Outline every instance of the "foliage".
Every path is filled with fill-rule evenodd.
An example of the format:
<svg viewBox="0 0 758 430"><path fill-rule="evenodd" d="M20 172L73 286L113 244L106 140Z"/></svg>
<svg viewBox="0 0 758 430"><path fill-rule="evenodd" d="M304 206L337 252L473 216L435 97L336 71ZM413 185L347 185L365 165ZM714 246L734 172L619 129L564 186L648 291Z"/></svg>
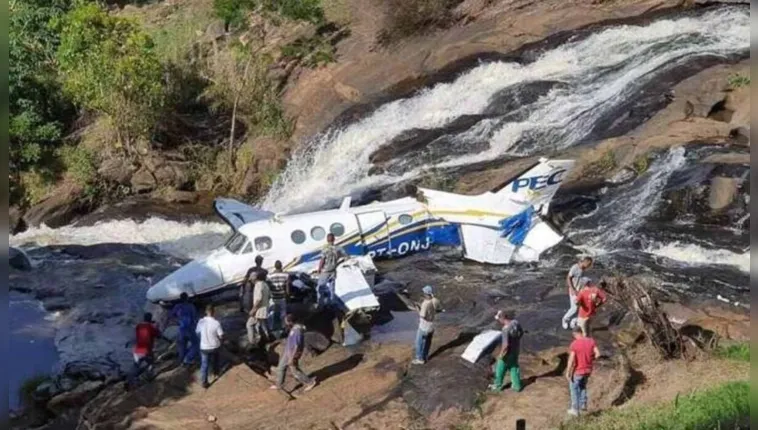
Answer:
<svg viewBox="0 0 758 430"><path fill-rule="evenodd" d="M730 382L720 386L677 398L675 402L653 406L611 410L596 416L590 416L572 421L562 428L566 430L602 429L637 430L668 429L673 430L708 430L718 428L734 428L735 424L749 417L750 412L749 401L750 388L747 382Z"/></svg>
<svg viewBox="0 0 758 430"><path fill-rule="evenodd" d="M213 9L217 17L223 19L227 30L239 27L243 25L245 21L245 15L247 11L252 9L255 5L255 0L213 0Z"/></svg>
<svg viewBox="0 0 758 430"><path fill-rule="evenodd" d="M58 152L61 160L66 171L73 180L80 185L85 186L94 183L97 178L97 165L94 156L89 150L82 146L77 146L67 145L60 148Z"/></svg>
<svg viewBox="0 0 758 430"><path fill-rule="evenodd" d="M323 10L324 18L327 22L333 23L341 27L347 26L351 22L352 17L349 0L321 0L321 5Z"/></svg>
<svg viewBox="0 0 758 430"><path fill-rule="evenodd" d="M616 168L617 164L615 159L615 155L613 150L606 150L600 158L588 164L586 170L590 174L599 175L610 171Z"/></svg>
<svg viewBox="0 0 758 430"><path fill-rule="evenodd" d="M327 39L320 35L308 39L299 39L288 45L283 46L281 50L283 57L300 60L302 65L313 68L335 61L335 48Z"/></svg>
<svg viewBox="0 0 758 430"><path fill-rule="evenodd" d="M220 52L209 59L207 74L211 81L204 94L204 98L210 100L213 108L231 110L237 105L237 114L246 124L251 135L287 136L291 130L290 122L285 119L276 88L267 77L268 68L272 61L267 56L259 55L250 47L240 44L236 44Z"/></svg>
<svg viewBox="0 0 758 430"><path fill-rule="evenodd" d="M717 356L725 359L729 359L733 360L740 361L750 362L750 347L749 343L745 342L743 343L739 343L726 346L719 346L715 351Z"/></svg>
<svg viewBox="0 0 758 430"><path fill-rule="evenodd" d="M388 13L386 26L379 35L379 42L386 46L402 38L425 32L432 28L445 26L452 22L451 9L460 2L456 0L385 0Z"/></svg>
<svg viewBox="0 0 758 430"><path fill-rule="evenodd" d="M158 58L165 64L171 64L185 68L189 66L193 50L196 46L195 42L198 38L198 33L204 33L214 21L215 12L213 2L209 1L189 1L182 4L168 16L152 23L149 19L157 14L152 13L150 17L143 15L137 16L143 23L145 29L150 35L154 42L154 50ZM148 9L142 13L149 14L153 12Z"/></svg>
<svg viewBox="0 0 758 430"><path fill-rule="evenodd" d="M15 0L10 3L9 38L9 121L11 189L20 189L20 173L32 169L43 169L55 147L59 144L64 128L73 115L69 104L62 95L57 82L55 54L59 41L58 34L49 23L62 16L68 8L69 0ZM19 193L11 193L12 204L21 198ZM37 175L47 175L43 171Z"/></svg>
<svg viewBox="0 0 758 430"><path fill-rule="evenodd" d="M650 162L648 154L644 153L639 155L633 160L632 167L638 175L639 175L647 171ZM614 162L615 164L615 159Z"/></svg>
<svg viewBox="0 0 758 430"><path fill-rule="evenodd" d="M419 184L421 187L433 189L441 191L453 191L457 183L455 178L445 173L443 170L429 170L421 180Z"/></svg>
<svg viewBox="0 0 758 430"><path fill-rule="evenodd" d="M297 20L303 20L312 22L317 24L322 23L324 19L324 15L320 0L260 0L265 8L268 10L274 11L285 17Z"/></svg>
<svg viewBox="0 0 758 430"><path fill-rule="evenodd" d="M47 170L39 168L33 168L33 169L19 173L19 179L20 195L18 199L33 205L43 200L51 192L55 177Z"/></svg>
<svg viewBox="0 0 758 430"><path fill-rule="evenodd" d="M163 108L165 97L162 66L154 52L152 39L132 21L111 16L100 6L94 3L81 3L61 20L61 41L57 53L64 90L76 103L86 108L108 115L119 134L119 141L131 151L131 146L138 138L149 136Z"/></svg>
<svg viewBox="0 0 758 430"><path fill-rule="evenodd" d="M749 76L747 76L740 74L734 74L729 76L728 81L728 87L731 89L735 89L746 86L750 86L751 81Z"/></svg>

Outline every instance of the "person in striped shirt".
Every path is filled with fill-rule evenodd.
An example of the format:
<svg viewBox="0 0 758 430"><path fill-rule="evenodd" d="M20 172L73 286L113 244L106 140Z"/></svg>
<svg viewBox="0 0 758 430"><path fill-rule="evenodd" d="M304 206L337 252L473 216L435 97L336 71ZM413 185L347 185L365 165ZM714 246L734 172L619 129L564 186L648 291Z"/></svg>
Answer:
<svg viewBox="0 0 758 430"><path fill-rule="evenodd" d="M270 289L271 305L269 308L268 322L270 331L278 336L282 332L286 314L286 308L287 300L290 296L291 285L292 281L290 274L283 270L281 261L276 261L274 267L274 271L268 275L268 280L271 287Z"/></svg>

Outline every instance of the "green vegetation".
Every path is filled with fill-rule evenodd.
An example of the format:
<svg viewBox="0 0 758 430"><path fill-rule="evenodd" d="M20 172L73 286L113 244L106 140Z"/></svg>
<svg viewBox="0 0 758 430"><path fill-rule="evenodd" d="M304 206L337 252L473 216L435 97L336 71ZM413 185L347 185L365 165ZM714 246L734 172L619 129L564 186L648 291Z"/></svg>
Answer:
<svg viewBox="0 0 758 430"><path fill-rule="evenodd" d="M642 173L646 172L649 167L650 160L648 154L644 153L639 155L633 160L632 167L638 175L642 174ZM615 164L615 159L614 162Z"/></svg>
<svg viewBox="0 0 758 430"><path fill-rule="evenodd" d="M386 26L379 35L379 40L382 45L389 45L400 39L427 31L428 29L443 27L453 22L451 11L460 1L454 0L385 0L388 13Z"/></svg>
<svg viewBox="0 0 758 430"><path fill-rule="evenodd" d="M719 357L732 360L750 362L750 347L749 343L739 343L726 346L720 346L715 350L715 354Z"/></svg>
<svg viewBox="0 0 758 430"><path fill-rule="evenodd" d="M213 8L216 16L224 20L227 30L243 27L245 26L246 15L253 10L263 10L275 13L290 19L308 21L317 24L323 23L324 19L324 14L320 0L213 0Z"/></svg>
<svg viewBox="0 0 758 430"><path fill-rule="evenodd" d="M64 91L78 104L88 109L107 115L118 134L120 143L130 153L134 153L134 145L137 140L149 138L156 123L163 110L166 94L163 78L163 68L153 50L153 41L135 22L109 15L104 8L94 3L84 3L71 10L61 21L61 40L57 54Z"/></svg>
<svg viewBox="0 0 758 430"><path fill-rule="evenodd" d="M589 174L599 175L611 171L617 167L614 151L609 149L598 159L588 164L586 169Z"/></svg>
<svg viewBox="0 0 758 430"><path fill-rule="evenodd" d="M734 74L729 76L728 81L728 87L731 89L736 89L741 87L750 86L751 81L749 76L744 75L740 74Z"/></svg>
<svg viewBox="0 0 758 430"><path fill-rule="evenodd" d="M749 400L750 390L748 382L731 382L714 388L679 397L674 402L648 407L613 409L596 416L588 416L570 422L561 428L568 430L601 429L632 430L651 430L656 429L679 430L707 430L719 428L734 428L735 424L748 419L750 413Z"/></svg>

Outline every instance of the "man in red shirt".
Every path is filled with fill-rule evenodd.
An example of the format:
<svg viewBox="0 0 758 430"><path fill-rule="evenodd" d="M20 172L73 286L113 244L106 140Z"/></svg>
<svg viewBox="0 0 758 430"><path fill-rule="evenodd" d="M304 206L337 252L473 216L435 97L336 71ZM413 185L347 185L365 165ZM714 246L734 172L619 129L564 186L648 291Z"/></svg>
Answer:
<svg viewBox="0 0 758 430"><path fill-rule="evenodd" d="M143 371L143 364L145 364L148 371L152 372L153 358L153 351L155 339L162 336L158 328L153 322L151 313L145 313L143 317L143 321L137 324L135 331L135 344L133 350L134 364L133 369L128 379L126 388L128 389L136 383L137 379Z"/></svg>
<svg viewBox="0 0 758 430"><path fill-rule="evenodd" d="M590 336L590 318L593 317L596 312L598 307L605 303L607 299L605 294L602 290L592 283L588 283L576 296L576 301L578 308L577 326L581 328L584 336Z"/></svg>
<svg viewBox="0 0 758 430"><path fill-rule="evenodd" d="M587 383L593 368L594 360L601 356L594 339L585 336L579 327L573 327L573 333L574 341L570 344L569 351L569 356L566 373L566 377L569 382L571 404L568 414L574 416L578 416L580 410L587 411Z"/></svg>

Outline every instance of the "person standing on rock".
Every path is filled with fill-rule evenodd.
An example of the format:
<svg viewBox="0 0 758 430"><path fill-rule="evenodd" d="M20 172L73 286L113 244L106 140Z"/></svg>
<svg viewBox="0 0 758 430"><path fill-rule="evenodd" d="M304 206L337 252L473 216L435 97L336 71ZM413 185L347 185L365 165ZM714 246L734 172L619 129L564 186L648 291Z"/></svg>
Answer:
<svg viewBox="0 0 758 430"><path fill-rule="evenodd" d="M419 323L415 345L415 357L411 364L423 364L428 360L432 339L434 332L434 322L437 310L441 308L439 300L434 297L432 287L428 285L422 288L423 300L419 309Z"/></svg>
<svg viewBox="0 0 758 430"><path fill-rule="evenodd" d="M207 304L205 311L205 317L200 320L197 325L196 332L200 339L201 367L201 374L202 386L207 389L209 386L209 377L208 379L209 368L211 368L215 377L219 377L219 352L221 347L224 334L222 327L219 321L215 319L215 309L213 304Z"/></svg>
<svg viewBox="0 0 758 430"><path fill-rule="evenodd" d="M195 331L197 324L197 311L194 305L190 302L188 294L183 292L180 296L180 302L173 306L170 316L178 322L179 330L177 338L177 352L180 363L187 366L193 363L197 354L199 353L199 340Z"/></svg>
<svg viewBox="0 0 758 430"><path fill-rule="evenodd" d="M600 357L600 353L595 341L591 338L586 336L579 326L573 328L573 335L574 339L570 345L568 362L566 372L566 377L569 383L571 403L570 407L567 411L569 415L578 416L580 411L586 411L588 399L587 392L587 385L589 377L592 372L594 360Z"/></svg>
<svg viewBox="0 0 758 430"><path fill-rule="evenodd" d="M253 302L246 325L248 341L251 348L256 344L260 345L265 339L269 339L267 324L268 311L271 298L270 289L266 280L266 273L258 271L253 293Z"/></svg>
<svg viewBox="0 0 758 430"><path fill-rule="evenodd" d="M277 368L277 377L276 384L269 387L272 389L283 389L287 371L289 369L297 381L304 385L304 392L311 391L317 384L317 380L306 375L300 368L299 361L302 355L304 348L304 341L305 327L297 321L293 314L287 314L285 318L285 324L289 332L286 343L279 360Z"/></svg>
<svg viewBox="0 0 758 430"><path fill-rule="evenodd" d="M578 311L576 300L577 295L583 286L581 282L584 272L590 269L593 263L593 259L589 256L585 256L577 263L572 266L568 272L566 278L566 284L568 288L568 292L570 303L570 307L563 317L562 322L563 329L569 329L571 321L574 319Z"/></svg>
<svg viewBox="0 0 758 430"><path fill-rule="evenodd" d="M591 336L591 319L596 313L599 307L606 302L607 298L603 290L590 282L587 282L587 285L579 293L576 298L576 302L578 307L578 317L576 320L576 325L581 329L585 336Z"/></svg>
<svg viewBox="0 0 758 430"><path fill-rule="evenodd" d="M239 293L240 305L240 312L249 312L252 307L254 282L256 282L258 274L262 273L267 276L268 271L262 267L264 259L260 254L255 259L255 266L249 269L240 287Z"/></svg>
<svg viewBox="0 0 758 430"><path fill-rule="evenodd" d="M336 273L336 269L340 262L348 257L344 250L334 244L335 240L334 234L330 233L327 236L327 245L322 252L318 268L319 276L317 285L318 303L321 306L331 303L334 298L334 280ZM326 297L327 293L326 288L328 288L328 297Z"/></svg>
<svg viewBox="0 0 758 430"><path fill-rule="evenodd" d="M282 331L284 326L284 320L286 313L286 306L287 300L290 296L291 284L291 278L289 273L283 271L282 262L277 260L274 265L274 271L268 277L271 287L271 302L269 320L269 328L272 332L277 333Z"/></svg>
<svg viewBox="0 0 758 430"><path fill-rule="evenodd" d="M519 322L510 313L501 310L496 313L495 318L502 326L502 333L501 348L495 366L495 375L493 383L489 388L493 391L498 392L502 391L504 383L505 374L510 371L511 383L511 387L513 391L520 392L522 388L520 373L519 359L520 349L520 342L524 332Z"/></svg>

